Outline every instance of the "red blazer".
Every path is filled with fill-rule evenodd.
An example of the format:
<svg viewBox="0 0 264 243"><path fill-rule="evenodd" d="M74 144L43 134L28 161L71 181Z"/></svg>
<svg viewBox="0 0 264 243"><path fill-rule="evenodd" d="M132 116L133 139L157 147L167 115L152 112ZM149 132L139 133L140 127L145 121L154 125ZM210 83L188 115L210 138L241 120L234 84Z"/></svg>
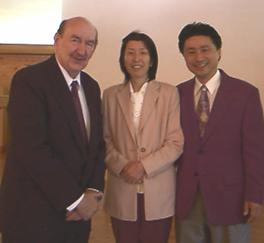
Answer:
<svg viewBox="0 0 264 243"><path fill-rule="evenodd" d="M7 157L6 166L4 173L1 190L1 211L2 228L3 232L10 232L18 235L25 232L45 238L46 233L52 235L52 231L62 235L66 224L65 217L66 208L80 197L86 187L91 187L103 191L104 179L104 147L102 131L100 91L97 82L85 73L81 72L81 81L89 109L91 121L91 134L88 148L83 144L69 88L57 64L54 55L44 62L18 71L12 81L8 110L9 120L12 139Z"/></svg>
<svg viewBox="0 0 264 243"><path fill-rule="evenodd" d="M206 213L208 220L211 224L235 224L243 222L245 220L242 214L244 200L246 200L258 203L263 203L264 173L264 128L263 113L259 96L258 90L249 83L230 77L221 70L221 83L215 99L203 139L199 139L198 119L194 109L194 79L188 81L178 85L180 97L181 113L181 123L185 140L184 151L178 163L178 168L176 196L176 216L180 219L184 219L190 211L197 191L198 184L203 197Z"/></svg>

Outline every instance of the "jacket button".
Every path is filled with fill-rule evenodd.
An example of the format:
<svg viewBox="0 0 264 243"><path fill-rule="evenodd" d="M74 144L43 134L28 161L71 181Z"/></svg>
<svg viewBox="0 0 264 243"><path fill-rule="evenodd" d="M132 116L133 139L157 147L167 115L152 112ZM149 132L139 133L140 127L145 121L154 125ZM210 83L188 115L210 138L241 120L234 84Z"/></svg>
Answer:
<svg viewBox="0 0 264 243"><path fill-rule="evenodd" d="M143 146L140 150L141 152L145 152L146 150Z"/></svg>

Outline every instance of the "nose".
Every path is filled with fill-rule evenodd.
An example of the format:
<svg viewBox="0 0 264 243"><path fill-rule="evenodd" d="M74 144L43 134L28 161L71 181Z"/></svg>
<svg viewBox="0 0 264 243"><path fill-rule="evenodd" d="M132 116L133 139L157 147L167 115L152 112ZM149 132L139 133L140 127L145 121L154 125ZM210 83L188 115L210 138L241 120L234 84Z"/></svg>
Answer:
<svg viewBox="0 0 264 243"><path fill-rule="evenodd" d="M77 50L80 55L85 55L87 52L87 45L86 47L85 43L79 43Z"/></svg>
<svg viewBox="0 0 264 243"><path fill-rule="evenodd" d="M198 61L203 61L204 60L204 56L202 52L201 51L197 51L195 56L195 60Z"/></svg>
<svg viewBox="0 0 264 243"><path fill-rule="evenodd" d="M137 61L135 62L139 61L140 57L140 54L138 53L134 53L133 57L133 61Z"/></svg>

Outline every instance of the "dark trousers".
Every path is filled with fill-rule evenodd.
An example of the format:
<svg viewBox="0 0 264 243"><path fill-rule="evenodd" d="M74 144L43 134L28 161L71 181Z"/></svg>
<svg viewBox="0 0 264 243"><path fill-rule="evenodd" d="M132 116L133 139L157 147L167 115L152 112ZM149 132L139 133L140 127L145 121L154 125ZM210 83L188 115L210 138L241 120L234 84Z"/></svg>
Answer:
<svg viewBox="0 0 264 243"><path fill-rule="evenodd" d="M117 243L167 243L171 226L172 221L172 217L167 218L158 220L147 221L145 220L144 199L144 194L138 194L138 202L137 221L128 221L120 220L115 218L111 218L114 235Z"/></svg>
<svg viewBox="0 0 264 243"><path fill-rule="evenodd" d="M87 243L89 238L90 230L90 222L76 222L72 221L65 224L63 228L58 229L46 228L46 230L43 230L42 234L35 234L33 228L31 233L29 232L3 232L2 239L2 243Z"/></svg>

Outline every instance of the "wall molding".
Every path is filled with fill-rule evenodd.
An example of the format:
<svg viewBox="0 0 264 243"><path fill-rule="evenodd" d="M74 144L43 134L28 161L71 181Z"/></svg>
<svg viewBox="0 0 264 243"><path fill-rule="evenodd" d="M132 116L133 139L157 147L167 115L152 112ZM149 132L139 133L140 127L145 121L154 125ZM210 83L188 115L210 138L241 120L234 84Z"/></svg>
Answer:
<svg viewBox="0 0 264 243"><path fill-rule="evenodd" d="M0 44L0 54L8 54L12 55L17 54L21 54L26 55L24 54L37 55L50 55L54 53L53 46L54 45L45 45L19 44Z"/></svg>

